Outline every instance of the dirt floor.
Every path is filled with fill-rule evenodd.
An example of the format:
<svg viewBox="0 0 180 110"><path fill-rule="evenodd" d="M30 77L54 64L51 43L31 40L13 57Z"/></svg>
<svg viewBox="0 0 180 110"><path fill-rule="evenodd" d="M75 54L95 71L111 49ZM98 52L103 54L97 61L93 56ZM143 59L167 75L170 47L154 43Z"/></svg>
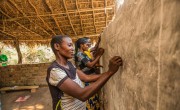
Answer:
<svg viewBox="0 0 180 110"><path fill-rule="evenodd" d="M40 87L40 89L39 87L35 93L31 93L30 90L13 91L8 92L4 94L1 94L0 96L1 102L1 106L0 110L52 110L52 106L51 102L52 102L50 94L48 87ZM15 102L19 97L23 97L26 96L30 96L26 101L22 102Z"/></svg>

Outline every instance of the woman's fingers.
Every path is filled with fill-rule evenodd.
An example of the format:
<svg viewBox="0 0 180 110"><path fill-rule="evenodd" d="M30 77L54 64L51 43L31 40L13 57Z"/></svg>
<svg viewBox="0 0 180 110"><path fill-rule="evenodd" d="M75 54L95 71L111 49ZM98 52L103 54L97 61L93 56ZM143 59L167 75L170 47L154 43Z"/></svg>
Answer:
<svg viewBox="0 0 180 110"><path fill-rule="evenodd" d="M120 56L114 56L111 60L111 61L113 64L122 65L122 60Z"/></svg>

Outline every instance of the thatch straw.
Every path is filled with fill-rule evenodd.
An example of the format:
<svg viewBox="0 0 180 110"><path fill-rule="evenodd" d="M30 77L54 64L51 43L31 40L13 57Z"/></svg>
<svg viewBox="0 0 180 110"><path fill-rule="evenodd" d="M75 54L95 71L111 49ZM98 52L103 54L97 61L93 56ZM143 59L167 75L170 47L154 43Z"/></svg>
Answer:
<svg viewBox="0 0 180 110"><path fill-rule="evenodd" d="M98 36L107 25L109 21L111 21L114 14L114 0L76 0L39 0L33 1L35 0L25 0L20 2L16 0L3 0L0 4L0 8L1 8L0 12L2 16L1 15L0 22L0 40L7 44L13 44L12 39L18 39L19 43L23 42L29 44L27 45L32 45L36 43L44 44L48 45L52 35L62 34L66 34L72 37L73 41L74 41L80 37L89 36L93 39Z"/></svg>

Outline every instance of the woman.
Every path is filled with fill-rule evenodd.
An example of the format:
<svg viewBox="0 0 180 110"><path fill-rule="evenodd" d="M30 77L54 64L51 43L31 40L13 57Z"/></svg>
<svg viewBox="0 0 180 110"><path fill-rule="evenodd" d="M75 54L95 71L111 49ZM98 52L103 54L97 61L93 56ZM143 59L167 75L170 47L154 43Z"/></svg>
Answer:
<svg viewBox="0 0 180 110"><path fill-rule="evenodd" d="M92 74L96 74L96 70L95 65L98 64L100 58L104 52L104 51L102 48L101 50L94 59L93 59L87 55L88 54L84 52L86 51L87 52L90 46L89 47L90 41L90 39L86 37L82 38L79 38L76 42L75 49L76 47L75 57L75 61L77 65L84 73L88 75ZM100 110L100 105L99 96L100 95L96 94L95 95L91 97L91 98L87 100L86 105L86 110ZM90 83L89 82L85 82L85 86L88 86Z"/></svg>
<svg viewBox="0 0 180 110"><path fill-rule="evenodd" d="M47 71L47 75L46 79L49 87L52 98L53 104L53 110L85 110L86 108L85 101L91 97L93 95L99 90L102 88L102 87L114 73L116 73L119 68L120 65L122 65L122 60L120 57L116 56L111 59L109 63L109 67L108 71L100 75L87 75L85 74L81 71L77 69L76 68L72 63L67 60L73 57L74 50L72 40L67 36L57 35L52 38L51 43L51 47L56 57L56 59L50 66ZM94 82L94 83L88 86L84 87L81 81L88 82Z"/></svg>
<svg viewBox="0 0 180 110"><path fill-rule="evenodd" d="M98 37L98 40L95 46L93 47L91 47L91 43L92 45L91 40L89 37L83 37L87 39L88 44L89 48L88 51L85 51L83 52L87 54L89 58L93 59L95 55L96 52L98 51L100 42L101 42L101 33Z"/></svg>
<svg viewBox="0 0 180 110"><path fill-rule="evenodd" d="M83 37L86 38L87 41L88 43L89 48L88 48L89 49L84 51L85 54L92 60L94 60L94 58L96 58L96 53L98 53L99 50L101 50L101 48L99 48L99 45L101 40L101 35L98 37L98 40L95 46L93 47L91 46L92 43L91 43L91 39L89 37ZM99 71L99 67L103 67L102 65L99 64L99 61L95 64L95 68L96 68L97 73L99 73L98 71ZM98 70L98 71L97 71Z"/></svg>
<svg viewBox="0 0 180 110"><path fill-rule="evenodd" d="M88 38L80 38L76 41L75 48L76 48L75 51L75 62L78 67L86 74L88 75L91 74L95 73L95 69L94 68L95 66L98 62L100 58L103 54L104 53L104 49L100 48L98 52L97 51L96 56L92 61L92 59L88 57L88 55L84 53L84 51L88 51L89 47L89 43L87 39Z"/></svg>

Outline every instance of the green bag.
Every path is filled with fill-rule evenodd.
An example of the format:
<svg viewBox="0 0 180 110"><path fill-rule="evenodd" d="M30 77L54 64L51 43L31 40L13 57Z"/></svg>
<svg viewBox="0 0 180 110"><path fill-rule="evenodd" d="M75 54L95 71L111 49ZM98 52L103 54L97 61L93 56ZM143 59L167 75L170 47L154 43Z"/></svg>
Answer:
<svg viewBox="0 0 180 110"><path fill-rule="evenodd" d="M7 56L3 54L1 54L0 57L0 62L2 65L3 66L7 66L7 63L6 63L8 60Z"/></svg>

